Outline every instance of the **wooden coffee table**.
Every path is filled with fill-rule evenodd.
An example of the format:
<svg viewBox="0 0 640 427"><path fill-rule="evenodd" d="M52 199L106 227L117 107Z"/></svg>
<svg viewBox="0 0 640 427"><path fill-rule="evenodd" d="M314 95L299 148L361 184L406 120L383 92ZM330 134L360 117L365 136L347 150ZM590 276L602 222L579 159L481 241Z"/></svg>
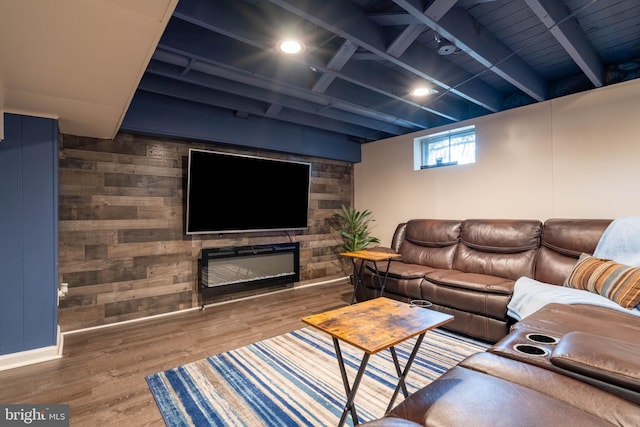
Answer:
<svg viewBox="0 0 640 427"><path fill-rule="evenodd" d="M404 397L408 396L405 380L427 331L452 321L454 316L436 311L413 306L409 304L383 297L378 298L302 318L303 322L327 333L332 337L347 399L340 421L338 425L342 426L350 412L354 425L359 423L354 400L370 356L386 349L390 349L399 380L385 413L391 409L399 391L403 391ZM352 385L350 385L340 347L340 340L364 351L360 366ZM418 336L412 352L403 369L400 366L394 346L414 336Z"/></svg>

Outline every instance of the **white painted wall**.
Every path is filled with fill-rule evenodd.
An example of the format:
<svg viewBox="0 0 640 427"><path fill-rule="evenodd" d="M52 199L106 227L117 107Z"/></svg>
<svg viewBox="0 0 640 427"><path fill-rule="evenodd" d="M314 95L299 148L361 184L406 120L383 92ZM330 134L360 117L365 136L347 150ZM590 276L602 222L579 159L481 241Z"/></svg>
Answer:
<svg viewBox="0 0 640 427"><path fill-rule="evenodd" d="M463 219L472 218L524 218L545 220L549 218L613 218L630 215L640 215L640 79L618 84L494 114L467 121L367 144L362 147L362 162L354 166L354 198L356 208L372 210L374 220L374 234L387 246L398 223L417 218ZM413 171L413 138L471 124L476 126L476 164Z"/></svg>

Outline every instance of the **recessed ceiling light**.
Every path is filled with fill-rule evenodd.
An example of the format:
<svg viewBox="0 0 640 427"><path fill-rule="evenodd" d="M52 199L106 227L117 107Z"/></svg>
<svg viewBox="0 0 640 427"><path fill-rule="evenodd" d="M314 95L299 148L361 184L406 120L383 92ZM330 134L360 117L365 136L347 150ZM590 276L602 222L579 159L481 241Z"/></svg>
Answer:
<svg viewBox="0 0 640 427"><path fill-rule="evenodd" d="M412 96L421 97L437 93L437 91L431 88L425 87L418 87L411 91Z"/></svg>
<svg viewBox="0 0 640 427"><path fill-rule="evenodd" d="M296 54L301 53L304 49L304 44L298 40L292 39L284 39L279 41L277 45L278 49L282 52L288 54Z"/></svg>

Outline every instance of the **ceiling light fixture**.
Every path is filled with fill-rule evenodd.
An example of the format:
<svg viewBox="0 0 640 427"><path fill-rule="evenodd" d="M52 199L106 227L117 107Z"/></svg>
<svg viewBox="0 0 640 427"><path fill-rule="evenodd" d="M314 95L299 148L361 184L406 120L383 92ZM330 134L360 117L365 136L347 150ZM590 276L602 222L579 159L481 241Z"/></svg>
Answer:
<svg viewBox="0 0 640 427"><path fill-rule="evenodd" d="M426 87L418 87L414 89L413 89L411 93L411 95L417 97L422 97L436 93L438 92L434 89Z"/></svg>
<svg viewBox="0 0 640 427"><path fill-rule="evenodd" d="M278 42L277 47L281 52L292 55L294 54L298 54L304 51L304 47L305 47L303 43L297 40L293 39L284 39Z"/></svg>

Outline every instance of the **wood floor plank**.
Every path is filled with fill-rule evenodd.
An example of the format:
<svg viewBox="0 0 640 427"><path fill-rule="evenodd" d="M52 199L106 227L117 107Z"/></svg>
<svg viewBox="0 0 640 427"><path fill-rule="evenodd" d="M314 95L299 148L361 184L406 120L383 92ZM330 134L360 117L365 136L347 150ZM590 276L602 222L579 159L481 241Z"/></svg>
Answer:
<svg viewBox="0 0 640 427"><path fill-rule="evenodd" d="M145 376L307 326L300 319L305 316L347 305L351 297L351 286L345 282L289 289L283 291L238 301L233 301L199 310L96 330L65 334L64 356L60 359L0 372L0 404L48 404L65 403L70 405L71 426L103 426L116 425L139 426L162 426L164 423L146 383Z"/></svg>

